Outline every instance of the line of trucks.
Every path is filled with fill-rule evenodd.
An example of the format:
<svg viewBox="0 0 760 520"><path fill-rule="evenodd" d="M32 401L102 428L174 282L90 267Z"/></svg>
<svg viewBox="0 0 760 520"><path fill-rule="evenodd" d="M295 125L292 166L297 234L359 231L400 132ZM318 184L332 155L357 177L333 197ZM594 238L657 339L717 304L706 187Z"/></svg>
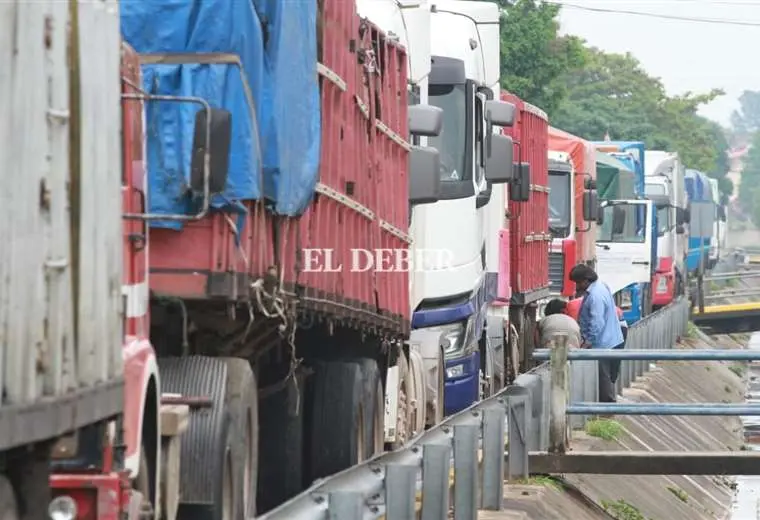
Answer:
<svg viewBox="0 0 760 520"><path fill-rule="evenodd" d="M302 0L297 9L279 0L156 2L14 0L0 3L0 92L1 234L4 244L0 266L0 519L246 519L274 507L316 480L402 444L431 425L504 387L530 366L536 326L547 298L575 296L567 272L578 262L594 266L613 291L631 324L685 292L690 271L717 261L725 239L725 212L712 179L686 169L676 152L646 150L642 142L592 142L551 127L544 111L500 89L500 9L494 2L450 0Z"/></svg>

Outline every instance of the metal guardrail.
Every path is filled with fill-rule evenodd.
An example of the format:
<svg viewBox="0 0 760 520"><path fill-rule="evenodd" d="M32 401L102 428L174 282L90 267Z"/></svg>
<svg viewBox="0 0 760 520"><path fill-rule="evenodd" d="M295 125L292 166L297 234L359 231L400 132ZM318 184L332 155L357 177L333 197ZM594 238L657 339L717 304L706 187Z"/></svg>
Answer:
<svg viewBox="0 0 760 520"><path fill-rule="evenodd" d="M406 520L419 514L423 520L442 520L450 518L450 505L455 520L476 520L478 509L501 510L503 506L503 481L529 477L529 453L550 451L560 447L552 445L550 404L552 400L549 363L517 377L513 385L453 416L418 436L402 449L381 455L316 483L304 492L257 519L262 520L348 520L384 518L391 520ZM630 328L625 348L638 349L669 349L686 330L689 308L686 299L681 300L641 320ZM598 371L596 361L579 361L570 364L571 393L575 401L592 402L598 399ZM645 359L623 361L619 385L626 387L649 366ZM571 423L582 428L586 419L583 415L570 415ZM508 450L505 458L505 440Z"/></svg>

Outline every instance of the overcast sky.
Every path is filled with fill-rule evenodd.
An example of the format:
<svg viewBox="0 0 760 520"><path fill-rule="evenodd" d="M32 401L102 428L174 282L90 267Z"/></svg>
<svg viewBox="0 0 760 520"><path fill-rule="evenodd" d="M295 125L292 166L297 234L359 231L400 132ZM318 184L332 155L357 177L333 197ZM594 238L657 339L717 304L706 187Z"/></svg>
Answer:
<svg viewBox="0 0 760 520"><path fill-rule="evenodd" d="M636 56L650 75L661 78L669 94L691 92L706 92L713 88L722 88L727 94L702 109L701 114L728 126L731 111L738 107L737 97L745 90L760 90L760 61L757 56L760 48L760 0L555 0L565 5L560 16L562 32L580 36L592 45L611 52L630 52ZM665 19L614 12L594 12L587 9L597 9L612 11L630 11L688 18L696 18L757 24L753 26L730 25L723 23L701 23L694 21ZM575 8L570 5L588 8Z"/></svg>

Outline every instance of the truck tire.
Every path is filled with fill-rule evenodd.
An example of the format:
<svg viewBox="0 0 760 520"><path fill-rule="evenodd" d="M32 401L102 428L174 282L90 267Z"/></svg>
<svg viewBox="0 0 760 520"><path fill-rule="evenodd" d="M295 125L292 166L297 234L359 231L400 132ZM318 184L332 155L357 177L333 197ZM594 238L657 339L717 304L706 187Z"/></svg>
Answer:
<svg viewBox="0 0 760 520"><path fill-rule="evenodd" d="M238 520L244 520L254 517L256 513L256 503L258 464L259 430L257 384L249 362L243 359L235 358L222 358L227 366L226 405L233 420L233 459L234 469L241 484L240 491L237 495L237 502Z"/></svg>
<svg viewBox="0 0 760 520"><path fill-rule="evenodd" d="M311 377L308 432L308 473L309 482L331 475L357 464L360 460L365 448L364 419L368 411L364 409L364 389L361 366L357 363L352 361L315 362L315 374Z"/></svg>
<svg viewBox="0 0 760 520"><path fill-rule="evenodd" d="M305 486L303 469L304 459L304 387L307 381L297 373L297 380L289 380L284 387L261 397L260 405L259 470L257 501L259 514L264 513L300 493Z"/></svg>
<svg viewBox="0 0 760 520"><path fill-rule="evenodd" d="M426 389L424 365L424 361L419 352L410 349L409 356L410 373L412 377L414 390L415 399L411 409L411 425L414 431L414 436L425 430L426 410Z"/></svg>
<svg viewBox="0 0 760 520"><path fill-rule="evenodd" d="M20 520L16 498L11 484L5 476L0 476L0 520Z"/></svg>
<svg viewBox="0 0 760 520"><path fill-rule="evenodd" d="M234 455L240 452L239 442L239 407L231 409L226 398L228 383L228 366L224 359L199 356L191 356L180 358L160 358L158 362L164 392L192 398L205 398L210 400L210 405L191 406L188 428L182 436L180 460L180 502L177 518L191 518L195 520L237 520L245 517L238 506L242 500L242 461L236 461Z"/></svg>
<svg viewBox="0 0 760 520"><path fill-rule="evenodd" d="M361 358L354 360L360 367L362 373L363 387L363 409L367 411L364 417L364 460L384 451L385 395L383 389L383 381L376 360L368 358Z"/></svg>
<svg viewBox="0 0 760 520"><path fill-rule="evenodd" d="M414 385L408 361L403 353L397 358L397 366L399 367L398 386L396 390L398 394L398 400L397 425L396 429L397 435L392 447L395 449L402 447L410 440L413 427L412 423L411 402L415 398L414 394Z"/></svg>
<svg viewBox="0 0 760 520"><path fill-rule="evenodd" d="M52 498L49 482L50 470L50 445L42 443L37 445L29 452L18 458L14 458L10 463L8 475L10 482L14 483L19 516L20 520L35 520L47 518L48 507Z"/></svg>

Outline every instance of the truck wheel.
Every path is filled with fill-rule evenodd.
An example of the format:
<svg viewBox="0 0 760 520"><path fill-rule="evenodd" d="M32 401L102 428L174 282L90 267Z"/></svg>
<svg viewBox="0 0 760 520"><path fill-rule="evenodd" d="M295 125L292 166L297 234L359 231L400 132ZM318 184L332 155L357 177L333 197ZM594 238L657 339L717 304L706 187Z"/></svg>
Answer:
<svg viewBox="0 0 760 520"><path fill-rule="evenodd" d="M206 398L210 400L209 404L191 408L188 428L182 437L180 460L180 503L177 517L210 520L237 520L246 516L242 510L244 456L237 456L242 452L240 439L243 410L250 405L248 396L226 398L227 390L246 386L239 380L228 385L228 375L239 379L234 368L228 373L228 365L224 359L199 356L189 356L181 358L160 358L158 362L164 392L194 398Z"/></svg>
<svg viewBox="0 0 760 520"><path fill-rule="evenodd" d="M255 516L258 467L258 408L257 387L254 375L248 360L236 358L223 358L227 368L226 392L225 396L227 409L233 420L233 433L232 458L233 470L236 475L236 481L240 483L240 491L237 495L237 519L242 520Z"/></svg>
<svg viewBox="0 0 760 520"><path fill-rule="evenodd" d="M409 361L410 371L412 378L415 398L411 408L411 426L415 435L420 433L425 429L426 409L426 389L424 367L424 362L419 352L410 349L409 356Z"/></svg>
<svg viewBox="0 0 760 520"><path fill-rule="evenodd" d="M393 444L393 448L396 449L404 445L411 437L411 432L413 427L412 423L411 402L414 398L414 385L406 356L401 354L396 362L399 369L397 393L398 397L398 403L396 435L396 440Z"/></svg>
<svg viewBox="0 0 760 520"><path fill-rule="evenodd" d="M367 412L363 418L364 441L363 439L364 451L361 461L368 459L375 455L384 451L384 435L385 401L382 378L376 360L369 358L357 358L349 361L357 363L361 369L363 385L363 399L362 408Z"/></svg>
<svg viewBox="0 0 760 520"><path fill-rule="evenodd" d="M439 349L437 376L435 383L436 394L434 398L435 403L429 403L432 409L427 414L426 426L428 427L433 426L442 422L444 415L445 372L445 358L443 349Z"/></svg>
<svg viewBox="0 0 760 520"><path fill-rule="evenodd" d="M261 418L259 437L259 473L257 498L258 514L265 513L301 492L304 487L304 474L303 470L304 458L304 412L308 410L304 402L304 387L307 381L300 374L296 374L296 380L291 379L286 383L284 388L280 388L261 396L259 412Z"/></svg>
<svg viewBox="0 0 760 520"><path fill-rule="evenodd" d="M48 509L52 496L49 483L50 473L50 444L42 443L35 446L32 451L25 453L22 457L12 459L9 466L8 479L15 484L15 496L19 517L23 519L40 519L48 517Z"/></svg>
<svg viewBox="0 0 760 520"><path fill-rule="evenodd" d="M20 518L18 511L17 502L12 486L6 477L0 475L0 520L19 520Z"/></svg>
<svg viewBox="0 0 760 520"><path fill-rule="evenodd" d="M364 409L364 387L361 368L358 363L350 361L317 362L314 367L315 371L311 381L310 395L311 399L310 407L309 464L308 473L310 481L330 475L357 464L363 457L365 450L365 415L369 411Z"/></svg>

